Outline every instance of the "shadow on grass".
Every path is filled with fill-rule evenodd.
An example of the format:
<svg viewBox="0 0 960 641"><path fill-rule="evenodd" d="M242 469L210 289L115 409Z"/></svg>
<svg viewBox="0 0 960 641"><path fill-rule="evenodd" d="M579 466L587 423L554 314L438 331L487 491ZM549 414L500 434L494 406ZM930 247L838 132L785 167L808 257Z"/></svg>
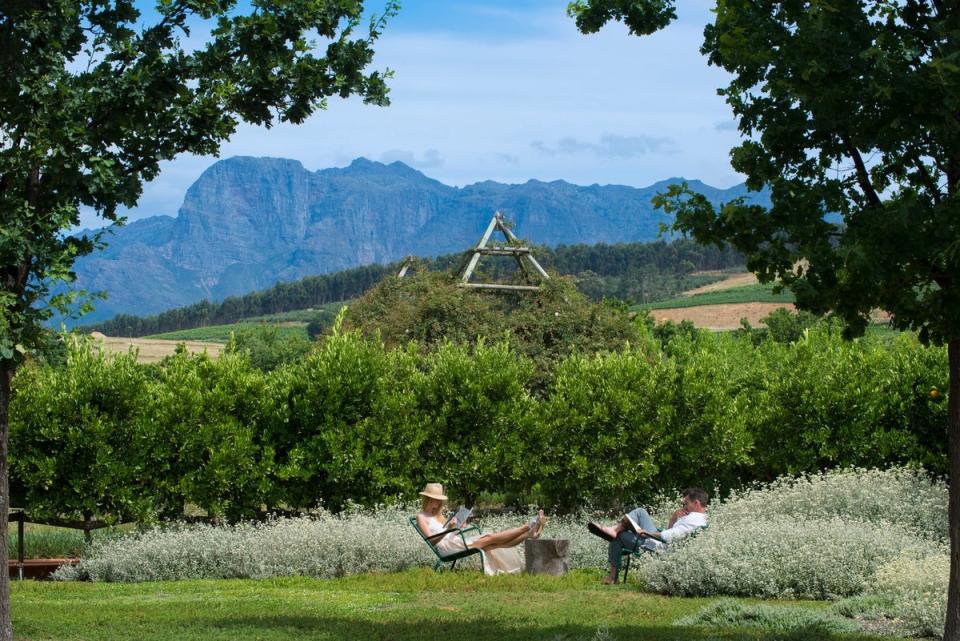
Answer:
<svg viewBox="0 0 960 641"><path fill-rule="evenodd" d="M478 617L465 621L447 621L439 611L434 618L425 610L422 620L397 622L390 621L374 622L322 616L235 617L209 622L220 630L234 630L237 638L277 639L288 638L304 641L315 638L345 640L397 641L452 638L465 638L471 641L675 641L717 640L732 641L822 641L875 639L880 637L856 634L830 634L818 628L800 628L786 632L773 632L759 629L690 627L655 625L624 625L605 627L565 624L553 626L510 624Z"/></svg>

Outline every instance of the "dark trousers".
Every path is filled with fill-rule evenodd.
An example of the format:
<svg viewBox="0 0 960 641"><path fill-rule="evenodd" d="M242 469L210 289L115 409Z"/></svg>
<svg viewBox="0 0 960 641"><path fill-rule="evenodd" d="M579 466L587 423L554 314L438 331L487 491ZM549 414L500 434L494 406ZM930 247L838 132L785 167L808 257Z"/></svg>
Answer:
<svg viewBox="0 0 960 641"><path fill-rule="evenodd" d="M626 531L620 533L616 539L608 544L608 559L610 564L619 570L623 549L635 550L638 545L651 549L655 549L657 543L649 537L639 537L632 532ZM627 514L644 530L652 532L660 532L648 512L643 508L638 507Z"/></svg>

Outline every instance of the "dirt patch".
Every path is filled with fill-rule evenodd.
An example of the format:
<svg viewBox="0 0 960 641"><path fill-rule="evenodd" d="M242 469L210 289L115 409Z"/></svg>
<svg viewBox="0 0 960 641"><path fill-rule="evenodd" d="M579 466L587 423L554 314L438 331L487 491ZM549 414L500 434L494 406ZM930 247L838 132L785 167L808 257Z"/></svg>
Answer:
<svg viewBox="0 0 960 641"><path fill-rule="evenodd" d="M792 304L778 303L764 303L755 302L751 303L706 305L694 307L652 310L651 312L657 323L669 320L674 322L689 321L699 328L715 330L727 330L736 329L741 326L740 319L745 317L752 326L762 326L760 319L768 315L773 311L779 308L786 308L792 312L796 310Z"/></svg>
<svg viewBox="0 0 960 641"><path fill-rule="evenodd" d="M210 342L165 340L159 339L145 339L114 337L108 337L98 332L93 332L92 337L109 353L127 353L132 348L137 349L137 361L143 363L151 363L158 362L167 356L174 354L177 345L183 343L189 353L194 354L206 351L211 357L218 357L225 345Z"/></svg>
<svg viewBox="0 0 960 641"><path fill-rule="evenodd" d="M683 292L681 296L688 296L738 287L743 286L757 284L758 282L756 276L752 273L738 273L731 275L723 280ZM716 272L697 272L700 274L713 274Z"/></svg>

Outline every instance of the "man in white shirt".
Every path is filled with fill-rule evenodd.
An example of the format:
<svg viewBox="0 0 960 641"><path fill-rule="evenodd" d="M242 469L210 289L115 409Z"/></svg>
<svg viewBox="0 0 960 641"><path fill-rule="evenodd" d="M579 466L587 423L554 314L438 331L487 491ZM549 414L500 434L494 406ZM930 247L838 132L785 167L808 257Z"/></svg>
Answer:
<svg viewBox="0 0 960 641"><path fill-rule="evenodd" d="M620 521L611 527L604 527L592 522L588 524L588 531L608 541L608 558L610 565L610 570L604 581L605 585L615 583L619 572L623 549L636 549L641 546L653 551L662 548L666 544L684 538L694 531L707 525L705 507L709 500L706 492L700 488L688 488L682 492L682 507L673 513L666 529L660 531L646 510L638 507L631 511Z"/></svg>

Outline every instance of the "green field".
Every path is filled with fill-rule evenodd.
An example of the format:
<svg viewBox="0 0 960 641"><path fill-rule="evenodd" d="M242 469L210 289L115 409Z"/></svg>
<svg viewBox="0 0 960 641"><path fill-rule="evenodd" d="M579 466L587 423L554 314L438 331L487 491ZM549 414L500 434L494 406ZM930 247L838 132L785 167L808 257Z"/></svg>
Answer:
<svg viewBox="0 0 960 641"><path fill-rule="evenodd" d="M487 577L472 571L438 574L422 568L396 574L371 574L339 579L214 580L131 584L16 582L11 586L11 609L17 638L36 640L168 641L178 639L204 641L244 639L259 640L377 640L468 639L472 641L594 641L727 639L733 641L772 639L867 639L861 635L831 635L809 627L786 634L753 628L720 628L674 625L675 620L695 613L716 599L676 598L644 593L636 585L600 586L600 571L578 571L561 578L521 576ZM823 611L830 607L824 602L777 602L770 605L788 610L809 609Z"/></svg>
<svg viewBox="0 0 960 641"><path fill-rule="evenodd" d="M319 316L331 319L350 301L339 301L314 308L284 312L268 315L248 318L231 324L216 325L151 335L143 337L149 339L179 340L186 341L203 341L225 343L229 342L231 332L270 325L277 325L281 339L296 335L306 337L306 325Z"/></svg>
<svg viewBox="0 0 960 641"><path fill-rule="evenodd" d="M756 302L771 303L794 303L794 298L792 293L786 290L778 294L773 293L773 285L754 284L698 294L691 296L680 297L645 305L636 306L635 309L670 309L722 304L736 304Z"/></svg>
<svg viewBox="0 0 960 641"><path fill-rule="evenodd" d="M306 323L295 325L277 325L270 323L244 321L238 323L223 325L217 325L146 336L145 339L157 339L191 341L202 341L224 343L229 342L231 332L235 332L245 329L254 329L266 326L276 326L281 338L297 335L307 338Z"/></svg>
<svg viewBox="0 0 960 641"><path fill-rule="evenodd" d="M335 315L344 307L352 303L353 299L345 301L339 301L323 305L313 308L289 311L266 315L247 318L242 322L266 322L270 323L283 322L297 322L308 323L319 315L330 314Z"/></svg>

